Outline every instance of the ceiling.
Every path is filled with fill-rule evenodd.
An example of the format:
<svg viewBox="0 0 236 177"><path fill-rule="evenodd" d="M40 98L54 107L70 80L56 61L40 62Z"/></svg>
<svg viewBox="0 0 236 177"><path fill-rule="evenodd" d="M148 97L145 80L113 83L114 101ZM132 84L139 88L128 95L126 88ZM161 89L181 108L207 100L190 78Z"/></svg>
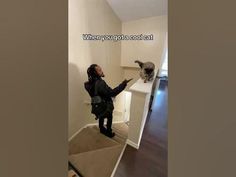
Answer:
<svg viewBox="0 0 236 177"><path fill-rule="evenodd" d="M123 22L145 18L154 16L167 15L167 1L169 0L107 0L107 1L113 10L120 19Z"/></svg>

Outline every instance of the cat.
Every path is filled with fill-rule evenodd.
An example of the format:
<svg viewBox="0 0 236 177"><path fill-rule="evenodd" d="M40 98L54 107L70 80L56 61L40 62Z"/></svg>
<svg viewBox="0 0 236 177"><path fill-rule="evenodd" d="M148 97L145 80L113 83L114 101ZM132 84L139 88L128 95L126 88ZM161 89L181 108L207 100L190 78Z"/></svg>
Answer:
<svg viewBox="0 0 236 177"><path fill-rule="evenodd" d="M154 78L154 73L155 67L154 63L150 62L142 62L138 60L135 60L134 62L139 64L139 65L141 69L139 74L140 76L144 81L144 83L149 82L147 81L152 81Z"/></svg>

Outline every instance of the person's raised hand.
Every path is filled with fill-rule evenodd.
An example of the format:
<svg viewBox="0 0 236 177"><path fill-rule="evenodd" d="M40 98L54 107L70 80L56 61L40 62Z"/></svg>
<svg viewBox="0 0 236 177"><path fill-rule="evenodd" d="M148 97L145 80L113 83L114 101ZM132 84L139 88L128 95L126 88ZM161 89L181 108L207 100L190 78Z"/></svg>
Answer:
<svg viewBox="0 0 236 177"><path fill-rule="evenodd" d="M134 79L132 78L127 80L125 79L127 83L131 81L132 80Z"/></svg>
<svg viewBox="0 0 236 177"><path fill-rule="evenodd" d="M130 79L127 80L126 78L123 82L124 83L127 85L127 83L131 81L132 80L134 79L132 78Z"/></svg>

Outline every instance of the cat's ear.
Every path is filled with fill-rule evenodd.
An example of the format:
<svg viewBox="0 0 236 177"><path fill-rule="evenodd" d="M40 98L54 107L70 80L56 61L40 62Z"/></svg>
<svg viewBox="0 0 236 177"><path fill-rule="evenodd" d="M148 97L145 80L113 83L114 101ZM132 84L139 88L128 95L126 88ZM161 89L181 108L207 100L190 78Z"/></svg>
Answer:
<svg viewBox="0 0 236 177"><path fill-rule="evenodd" d="M138 63L141 69L143 66L143 62L139 61L140 60L135 60L135 63Z"/></svg>

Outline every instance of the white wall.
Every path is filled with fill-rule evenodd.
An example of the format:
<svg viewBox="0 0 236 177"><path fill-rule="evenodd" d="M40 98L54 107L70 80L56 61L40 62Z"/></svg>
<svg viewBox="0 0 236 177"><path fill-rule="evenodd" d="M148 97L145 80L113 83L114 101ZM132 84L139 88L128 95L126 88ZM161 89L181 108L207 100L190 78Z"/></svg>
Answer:
<svg viewBox="0 0 236 177"><path fill-rule="evenodd" d="M142 40L138 41L122 41L121 46L121 66L134 67L138 67L138 65L133 61L137 59L138 59L142 61L151 61L155 64L157 68L159 68L163 52L165 40L167 29L167 16L157 16L155 17L145 18L138 20L122 23L122 34L128 35L149 34L153 34L154 36L154 40L146 41Z"/></svg>
<svg viewBox="0 0 236 177"><path fill-rule="evenodd" d="M87 80L86 70L90 64L95 63L99 64L103 69L106 76L105 79L110 86L114 87L122 81L122 70L120 66L121 50L121 42L105 41L84 41L82 38L82 34L88 33L95 34L121 34L121 21L119 20L105 0L69 0L69 137L70 137L83 126L90 123L95 123L94 117L90 112L90 105L84 103L84 101L89 101L90 99L87 92L85 91L83 83ZM116 112L114 112L114 120L118 119L123 109L121 102L123 96L121 95L116 98L115 106Z"/></svg>

